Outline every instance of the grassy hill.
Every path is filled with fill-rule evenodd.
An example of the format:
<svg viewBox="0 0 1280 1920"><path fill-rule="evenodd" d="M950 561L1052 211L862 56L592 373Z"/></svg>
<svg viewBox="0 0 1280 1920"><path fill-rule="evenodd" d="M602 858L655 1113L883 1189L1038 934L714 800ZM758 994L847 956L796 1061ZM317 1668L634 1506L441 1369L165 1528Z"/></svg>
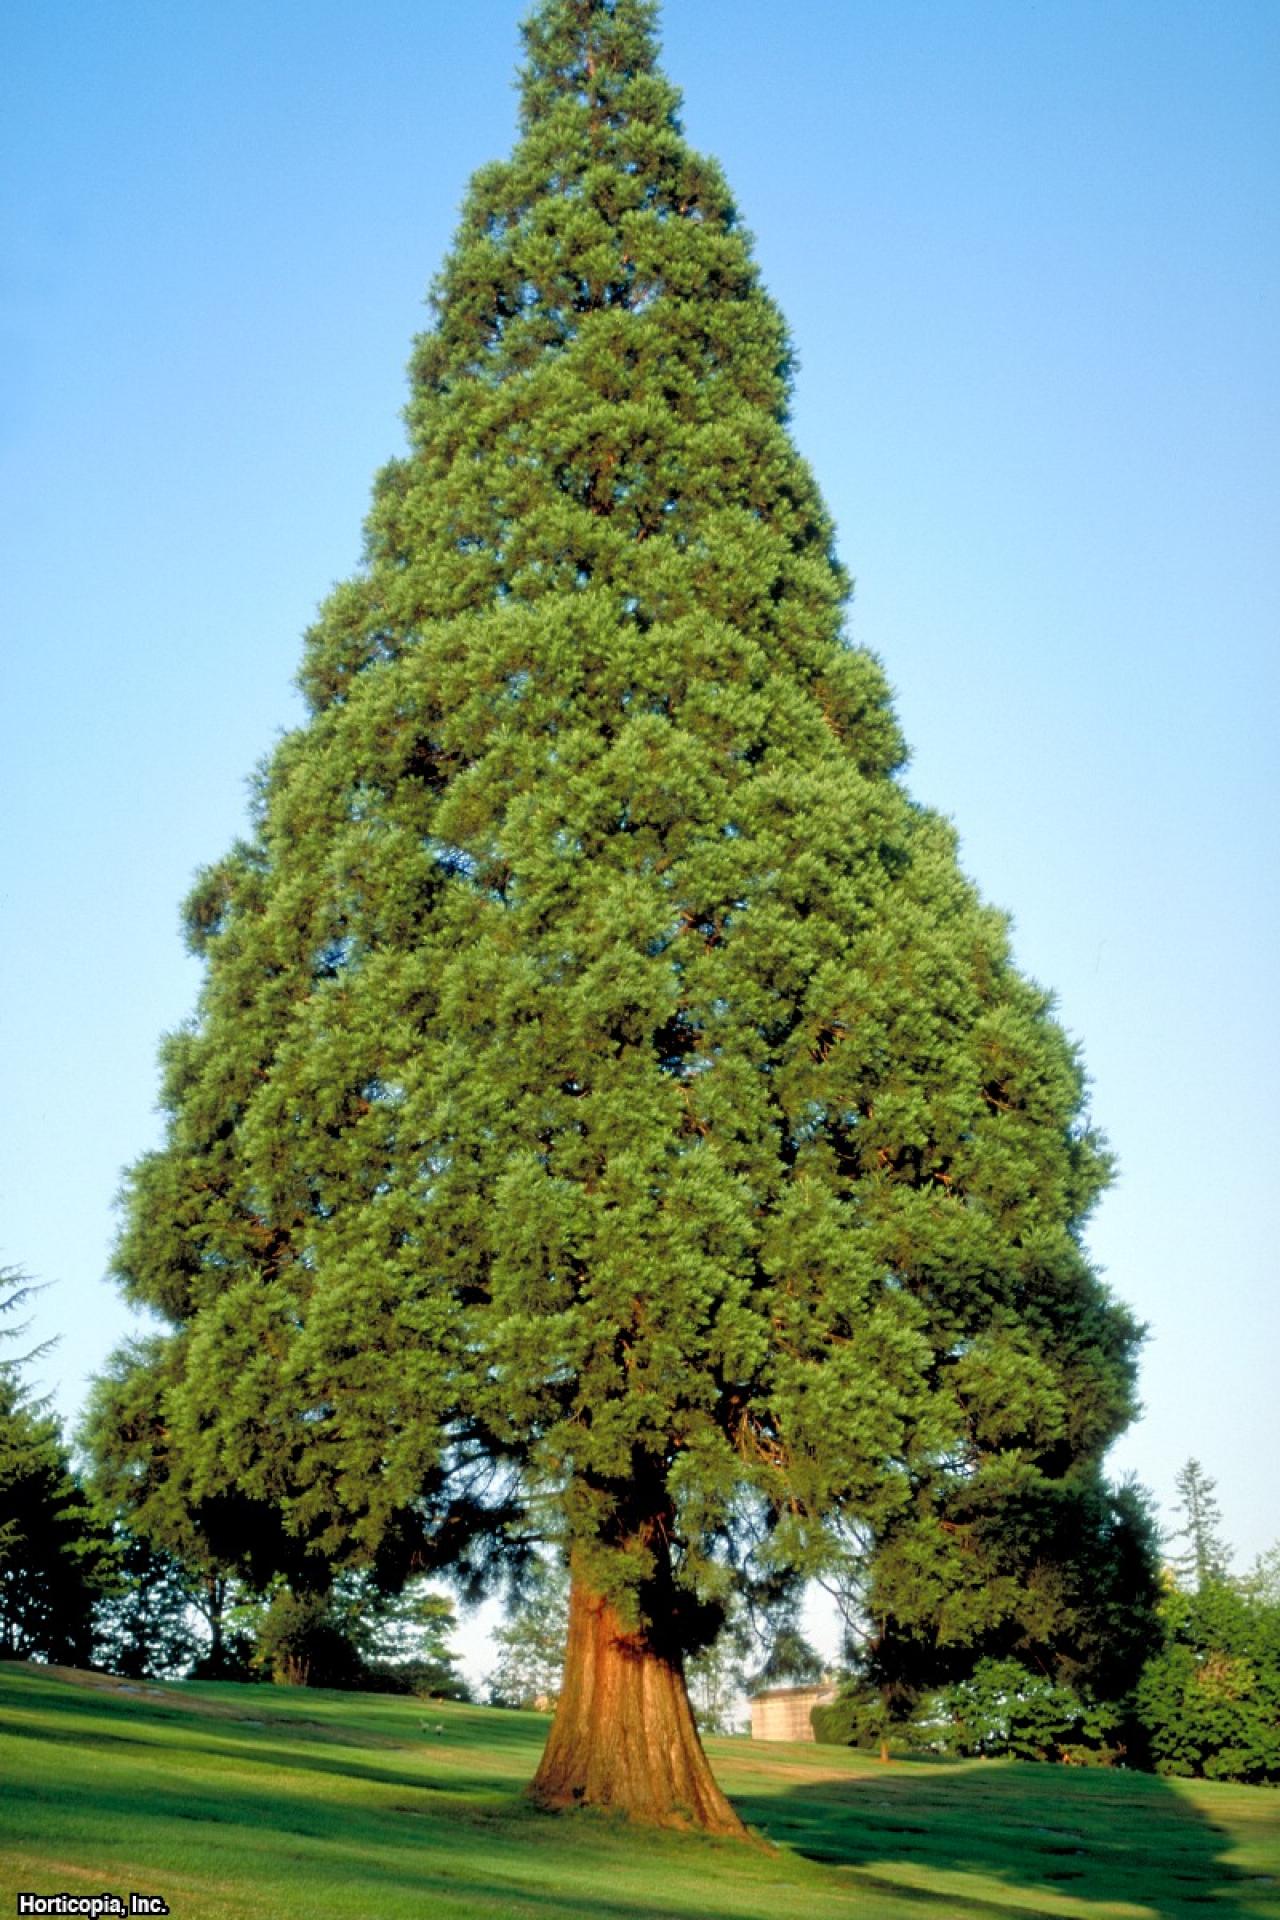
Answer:
<svg viewBox="0 0 1280 1920"><path fill-rule="evenodd" d="M162 1895L177 1920L425 1920L572 1920L978 1920L1020 1915L1142 1920L1214 1915L1280 1920L1280 1793L1012 1763L879 1763L840 1749L710 1741L718 1776L765 1846L640 1830L600 1816L544 1817L521 1802L547 1727L533 1715L369 1696L220 1685L135 1685L64 1671L0 1663L0 1913L16 1913L16 1891Z"/></svg>

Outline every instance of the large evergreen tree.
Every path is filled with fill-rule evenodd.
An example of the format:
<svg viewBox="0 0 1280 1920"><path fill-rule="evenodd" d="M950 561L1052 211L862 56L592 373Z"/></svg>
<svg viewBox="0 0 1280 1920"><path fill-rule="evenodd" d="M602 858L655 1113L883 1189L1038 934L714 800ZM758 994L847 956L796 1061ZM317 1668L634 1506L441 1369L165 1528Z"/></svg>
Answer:
<svg viewBox="0 0 1280 1920"><path fill-rule="evenodd" d="M312 711L261 772L251 835L200 879L186 921L207 971L197 1020L164 1047L165 1144L132 1171L117 1268L130 1294L171 1321L162 1409L168 1473L196 1514L278 1512L299 1552L471 1569L550 1539L572 1567L565 1683L534 1792L549 1807L592 1801L733 1829L688 1713L682 1659L713 1640L738 1571L773 1581L830 1567L850 1523L879 1538L909 1509L920 1552L949 1537L943 1489L962 1482L981 1501L1030 1496L1098 1455L1131 1412L1133 1326L1091 1272L1079 1236L1108 1166L1084 1115L1082 1070L1043 993L1012 967L1004 924L959 873L951 828L912 802L898 777L905 757L880 667L843 632L848 587L824 505L786 430L792 352L719 169L683 141L676 93L657 68L650 0L543 0L527 27L520 138L512 158L476 174L412 369L408 451L377 480L362 571L332 594L308 640L300 678Z"/></svg>

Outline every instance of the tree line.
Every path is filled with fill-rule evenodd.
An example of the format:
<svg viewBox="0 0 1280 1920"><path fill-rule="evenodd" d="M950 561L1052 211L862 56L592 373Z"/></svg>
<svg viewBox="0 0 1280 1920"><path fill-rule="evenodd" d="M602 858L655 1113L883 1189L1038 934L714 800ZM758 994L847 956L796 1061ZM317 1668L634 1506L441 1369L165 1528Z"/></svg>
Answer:
<svg viewBox="0 0 1280 1920"><path fill-rule="evenodd" d="M901 1646L861 1603L873 1582L841 1594L846 1630L837 1701L812 1713L818 1739L895 1751L1149 1767L1166 1774L1280 1784L1280 1543L1244 1576L1233 1576L1214 1484L1194 1458L1177 1475L1176 1525L1161 1539L1142 1493L1130 1485L1116 1501L1124 1526L1099 1537L1089 1579L1113 1589L1112 1604L1095 1618L1096 1643L1060 1617L1050 1638L995 1650L983 1634L935 1654L932 1666L900 1659ZM365 1573L339 1572L323 1584L293 1588L277 1574L255 1589L246 1556L219 1563L185 1513L166 1509L121 1447L120 1364L97 1381L74 1455L56 1420L22 1383L27 1355L0 1358L0 1657L90 1666L134 1679L188 1677L471 1697L453 1651L454 1603L418 1579L395 1591ZM744 1694L831 1677L803 1633L792 1593L750 1615L742 1605L686 1670L693 1711L701 1732L738 1731ZM495 1637L486 1694L493 1705L554 1710L562 1684L569 1617L567 1572L552 1557L531 1560ZM0 1316L15 1316L33 1289L8 1272ZM7 1324L0 1335L20 1343L22 1324Z"/></svg>
<svg viewBox="0 0 1280 1920"><path fill-rule="evenodd" d="M418 1580L391 1591L367 1571L338 1573L324 1581L292 1585L278 1574L254 1581L250 1557L224 1562L208 1551L188 1517L158 1501L122 1449L111 1390L119 1375L98 1379L74 1451L48 1407L24 1384L23 1369L37 1354L0 1353L0 1657L92 1667L135 1679L188 1677L407 1692L446 1698L469 1698L450 1640L456 1621L452 1601ZM0 1338L20 1345L26 1327L16 1317L35 1290L10 1269L0 1273Z"/></svg>

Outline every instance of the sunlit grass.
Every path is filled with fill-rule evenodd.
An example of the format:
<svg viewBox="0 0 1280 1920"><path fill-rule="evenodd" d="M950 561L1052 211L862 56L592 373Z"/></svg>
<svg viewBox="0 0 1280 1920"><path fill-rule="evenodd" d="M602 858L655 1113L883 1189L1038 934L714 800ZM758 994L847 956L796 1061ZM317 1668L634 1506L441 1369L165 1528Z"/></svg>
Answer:
<svg viewBox="0 0 1280 1920"><path fill-rule="evenodd" d="M599 1916L604 1920L837 1920L972 1920L1014 1915L1146 1920L1218 1914L1280 1920L1280 1793L1009 1763L879 1763L840 1749L710 1741L716 1773L761 1841L752 1845L642 1830L605 1817L539 1815L521 1798L547 1729L538 1716L369 1696L214 1685L137 1686L0 1664L0 1912L15 1913L17 1890L162 1894L177 1920L346 1920L480 1920Z"/></svg>

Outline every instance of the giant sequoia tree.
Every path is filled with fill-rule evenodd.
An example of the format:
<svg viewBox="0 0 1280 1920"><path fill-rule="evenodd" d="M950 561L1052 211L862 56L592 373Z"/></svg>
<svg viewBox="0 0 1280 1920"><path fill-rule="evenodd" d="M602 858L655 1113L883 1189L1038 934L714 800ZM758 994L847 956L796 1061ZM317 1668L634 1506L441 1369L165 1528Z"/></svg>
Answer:
<svg viewBox="0 0 1280 1920"><path fill-rule="evenodd" d="M1011 965L1005 927L960 874L952 831L904 791L902 745L879 666L843 633L848 586L822 499L786 431L791 351L719 169L683 141L676 93L657 68L650 0L543 0L527 28L520 139L511 159L476 174L413 361L408 452L377 479L363 569L323 606L300 671L311 714L262 771L250 836L199 880L186 919L207 971L197 1018L163 1050L168 1139L131 1173L117 1271L173 1328L157 1382L166 1470L205 1528L270 1511L304 1556L483 1570L538 1538L555 1542L572 1568L571 1628L561 1700L534 1790L544 1805L596 1802L733 1829L688 1715L682 1659L712 1639L740 1568L767 1580L829 1568L851 1531L956 1552L955 1486L991 1503L1087 1473L1130 1410L1134 1329L1091 1273L1079 1236L1107 1163L1083 1116L1082 1071L1043 994Z"/></svg>

